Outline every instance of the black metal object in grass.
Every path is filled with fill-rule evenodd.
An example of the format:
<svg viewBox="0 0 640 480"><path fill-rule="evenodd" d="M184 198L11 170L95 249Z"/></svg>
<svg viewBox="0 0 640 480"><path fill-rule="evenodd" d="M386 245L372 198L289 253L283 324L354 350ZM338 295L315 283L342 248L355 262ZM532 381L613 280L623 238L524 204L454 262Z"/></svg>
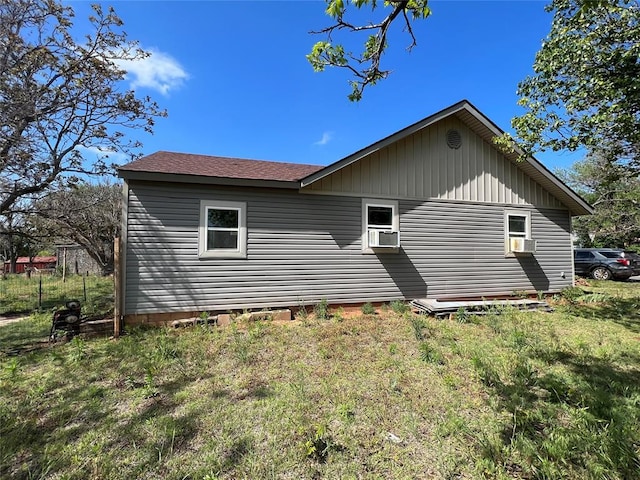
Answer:
<svg viewBox="0 0 640 480"><path fill-rule="evenodd" d="M80 333L80 325L83 320L81 317L81 303L77 300L71 300L65 303L66 308L55 311L53 317L49 341L54 343L59 339L65 338L69 340Z"/></svg>

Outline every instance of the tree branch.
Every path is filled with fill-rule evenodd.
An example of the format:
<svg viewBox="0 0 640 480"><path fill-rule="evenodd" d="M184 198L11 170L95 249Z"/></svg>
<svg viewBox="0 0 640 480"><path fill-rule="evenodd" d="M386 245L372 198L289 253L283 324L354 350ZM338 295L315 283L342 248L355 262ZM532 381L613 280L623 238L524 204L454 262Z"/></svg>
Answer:
<svg viewBox="0 0 640 480"><path fill-rule="evenodd" d="M327 36L327 40L316 43L307 58L316 71L321 71L328 67L336 67L347 69L356 79L350 82L352 89L349 99L353 101L361 100L365 87L375 84L389 75L390 71L381 69L381 60L387 45L387 39L391 26L402 13L406 29L412 41L408 48L409 52L417 43L411 24L412 20L427 18L431 12L427 5L428 0L407 0L386 2L385 6L393 8L390 13L378 22L361 25L357 25L345 20L346 8L342 0L328 0L327 14L334 18L335 23L318 31L312 31L311 34L322 34ZM359 55L355 55L350 52L346 52L341 44L332 45L333 34L341 30L346 30L351 34L361 32L375 32L368 37L364 44L364 51ZM373 0L357 0L353 2L357 8L369 4L375 11L377 3Z"/></svg>

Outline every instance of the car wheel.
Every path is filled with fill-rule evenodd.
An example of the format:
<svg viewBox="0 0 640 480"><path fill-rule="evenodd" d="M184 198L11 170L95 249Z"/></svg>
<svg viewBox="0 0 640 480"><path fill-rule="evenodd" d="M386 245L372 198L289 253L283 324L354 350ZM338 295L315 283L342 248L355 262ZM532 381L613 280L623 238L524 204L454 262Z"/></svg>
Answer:
<svg viewBox="0 0 640 480"><path fill-rule="evenodd" d="M612 274L610 270L605 267L600 266L593 269L591 273L592 278L598 280L608 280L612 278Z"/></svg>

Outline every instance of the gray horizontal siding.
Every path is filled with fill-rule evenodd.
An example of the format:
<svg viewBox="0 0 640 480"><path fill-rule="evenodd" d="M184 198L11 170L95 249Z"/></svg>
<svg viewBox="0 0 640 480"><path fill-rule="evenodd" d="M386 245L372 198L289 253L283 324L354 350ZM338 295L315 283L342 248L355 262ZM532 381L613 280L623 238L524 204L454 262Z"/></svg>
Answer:
<svg viewBox="0 0 640 480"><path fill-rule="evenodd" d="M309 191L339 194L358 194L364 196L378 195L396 198L437 199L513 205L533 205L543 208L563 208L559 201L522 171L519 165L506 158L494 147L459 120L452 117L425 128L363 158L306 187ZM462 135L462 146L457 149L449 148L446 143L446 132L451 129L457 129Z"/></svg>
<svg viewBox="0 0 640 480"><path fill-rule="evenodd" d="M532 237L538 240L538 252L534 255L524 255L517 257L504 257L504 209L496 206L463 204L439 202L415 203L403 202L406 211L402 213L402 241L404 249L415 267L424 276L430 288L427 296L437 298L485 295L498 295L516 290L557 290L571 284L571 247L569 235L570 226L568 213L557 210L532 210ZM560 276L564 272L566 279Z"/></svg>
<svg viewBox="0 0 640 480"><path fill-rule="evenodd" d="M446 201L400 201L401 247L398 254L363 255L361 251L361 201L358 197L305 195L294 191L191 186L135 182L130 185L128 211L126 255L126 290L125 313L153 313L311 305L323 298L334 304L422 297L440 298L505 294L517 290L556 290L571 284L571 257L568 212L558 210L532 210L532 234L538 239L539 251L534 257L504 258L504 208L499 206ZM198 254L199 205L201 198L247 202L247 259L199 259ZM559 277L564 270L568 278Z"/></svg>

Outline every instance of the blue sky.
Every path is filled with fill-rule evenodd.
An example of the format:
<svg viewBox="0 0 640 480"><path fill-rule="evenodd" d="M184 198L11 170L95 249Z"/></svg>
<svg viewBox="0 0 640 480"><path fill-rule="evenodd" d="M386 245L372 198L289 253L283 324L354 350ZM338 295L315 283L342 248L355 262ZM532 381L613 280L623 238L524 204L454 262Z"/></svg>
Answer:
<svg viewBox="0 0 640 480"><path fill-rule="evenodd" d="M410 37L397 25L391 34L383 66L394 71L388 79L367 90L360 103L349 102L349 72L335 69L316 74L305 58L314 43L324 37L308 34L330 24L322 1L120 1L111 2L124 23L125 32L153 55L146 61L130 66L127 82L140 95L151 95L170 115L158 121L153 137L136 131L144 146L143 153L148 154L161 150L267 160L327 165L460 100L467 99L503 129L509 131L511 117L520 113L516 95L517 83L531 73L534 57L550 28L551 18L542 1L432 1L432 17L413 26L419 44L407 53ZM548 168L569 167L579 156L553 153L537 156ZM88 2L73 1L80 31L80 20L90 11ZM360 13L366 19L376 19L369 11Z"/></svg>

